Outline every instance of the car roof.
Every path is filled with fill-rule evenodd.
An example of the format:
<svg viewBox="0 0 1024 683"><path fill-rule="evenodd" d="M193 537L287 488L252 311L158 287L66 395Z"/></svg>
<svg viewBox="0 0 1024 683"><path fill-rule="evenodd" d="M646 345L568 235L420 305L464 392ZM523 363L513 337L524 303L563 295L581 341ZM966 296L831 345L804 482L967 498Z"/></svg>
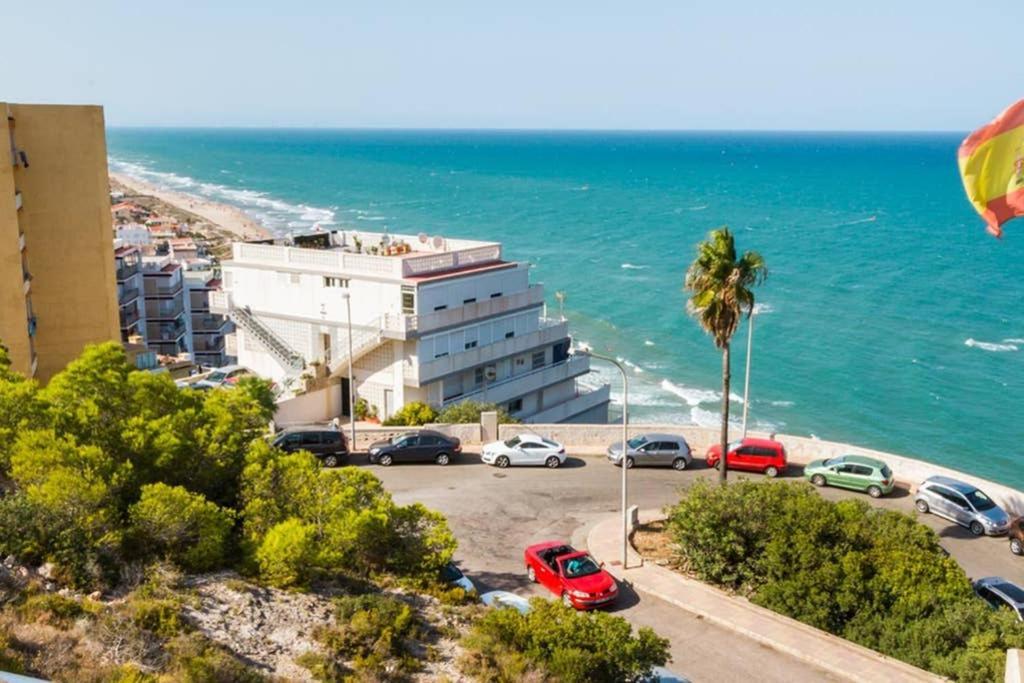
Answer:
<svg viewBox="0 0 1024 683"><path fill-rule="evenodd" d="M1001 577L986 577L975 582L977 586L983 586L988 588L1002 597L1015 606L1024 606L1024 589L1009 581Z"/></svg>
<svg viewBox="0 0 1024 683"><path fill-rule="evenodd" d="M844 462L856 464L860 464L873 467L880 469L887 465L883 461L866 456L853 454L838 456L840 457L836 459L840 459Z"/></svg>
<svg viewBox="0 0 1024 683"><path fill-rule="evenodd" d="M955 490L962 493L969 493L978 489L977 487L962 481L943 476L932 476L925 480L922 484L938 484Z"/></svg>
<svg viewBox="0 0 1024 683"><path fill-rule="evenodd" d="M546 441L551 441L551 440L536 434L524 432L516 435L521 441L527 441L539 443L543 443Z"/></svg>
<svg viewBox="0 0 1024 683"><path fill-rule="evenodd" d="M447 435L437 431L433 430L419 430L414 432L417 436L421 436L425 435L441 437L445 439L451 439L451 437Z"/></svg>
<svg viewBox="0 0 1024 683"><path fill-rule="evenodd" d="M685 442L686 440L683 436L664 433L646 433L639 435L648 441L659 441L663 440L680 441Z"/></svg>
<svg viewBox="0 0 1024 683"><path fill-rule="evenodd" d="M750 437L742 439L742 445L749 446L776 447L783 446L780 442L769 439Z"/></svg>
<svg viewBox="0 0 1024 683"><path fill-rule="evenodd" d="M286 427L281 430L282 433L307 432L315 431L320 432L331 432L340 431L329 425L296 425L292 426Z"/></svg>

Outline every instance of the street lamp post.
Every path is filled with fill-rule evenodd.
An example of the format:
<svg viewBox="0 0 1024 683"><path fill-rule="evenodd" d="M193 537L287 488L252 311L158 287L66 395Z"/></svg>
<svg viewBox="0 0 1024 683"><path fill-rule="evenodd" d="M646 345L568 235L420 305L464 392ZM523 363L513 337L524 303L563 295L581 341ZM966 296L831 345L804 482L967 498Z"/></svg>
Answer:
<svg viewBox="0 0 1024 683"><path fill-rule="evenodd" d="M749 392L751 363L752 341L754 325L754 319L756 315L756 305L751 311L748 321L748 335L745 368L744 396L743 401L742 432L743 439L747 434L748 415L749 405Z"/></svg>
<svg viewBox="0 0 1024 683"><path fill-rule="evenodd" d="M347 323L348 365L349 395L350 420L351 428L351 442L349 448L349 452L354 452L356 445L356 426L355 403L355 396L353 364L352 326L351 303L351 297L349 292L344 292L343 297L346 303Z"/></svg>
<svg viewBox="0 0 1024 683"><path fill-rule="evenodd" d="M623 569L627 569L628 527L627 490L627 482L628 460L627 456L628 448L628 376L623 365L614 358L596 353L586 347L581 347L580 352L586 355L609 362L617 368L622 375L623 385L622 445L622 459L620 464L622 472L621 481L622 533L621 561Z"/></svg>

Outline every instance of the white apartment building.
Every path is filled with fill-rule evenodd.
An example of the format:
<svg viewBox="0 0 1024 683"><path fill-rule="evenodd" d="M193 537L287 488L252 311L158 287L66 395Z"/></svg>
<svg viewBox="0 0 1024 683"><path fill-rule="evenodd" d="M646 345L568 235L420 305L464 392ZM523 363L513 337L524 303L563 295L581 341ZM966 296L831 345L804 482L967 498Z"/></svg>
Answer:
<svg viewBox="0 0 1024 683"><path fill-rule="evenodd" d="M425 401L439 409L463 400L501 404L513 415L529 422L606 422L610 388L587 390L577 380L590 371L588 357L569 356L570 340L567 322L544 319L544 286L529 284L529 264L503 261L501 243L377 233L332 231L272 241L233 243L233 259L222 263L222 292L210 292L210 312L230 315L237 330L228 343L240 363L286 387L311 366L325 367L331 385L341 392L342 413L348 415L348 367L350 346L356 395L376 407L382 419L408 402Z"/></svg>

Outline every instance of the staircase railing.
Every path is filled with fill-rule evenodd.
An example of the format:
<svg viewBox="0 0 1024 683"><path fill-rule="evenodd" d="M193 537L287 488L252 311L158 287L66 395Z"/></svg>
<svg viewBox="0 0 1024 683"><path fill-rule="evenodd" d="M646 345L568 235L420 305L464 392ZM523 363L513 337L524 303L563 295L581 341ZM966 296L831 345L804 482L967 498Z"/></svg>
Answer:
<svg viewBox="0 0 1024 683"><path fill-rule="evenodd" d="M269 328L255 317L247 307L236 307L232 306L228 310L229 317L241 328L273 356L277 362L291 374L301 372L305 366L305 360L302 355L295 351Z"/></svg>

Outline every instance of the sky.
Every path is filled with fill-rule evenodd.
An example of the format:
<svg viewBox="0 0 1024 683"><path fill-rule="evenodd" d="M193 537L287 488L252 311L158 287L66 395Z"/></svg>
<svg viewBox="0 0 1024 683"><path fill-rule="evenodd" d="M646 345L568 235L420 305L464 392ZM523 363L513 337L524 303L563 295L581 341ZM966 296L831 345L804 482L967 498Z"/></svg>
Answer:
<svg viewBox="0 0 1024 683"><path fill-rule="evenodd" d="M968 130L977 127L1024 94L1024 4L1019 0L901 0L844 2L640 0L617 2L562 0L504 2L441 0L353 2L322 0L261 1L41 0L15 3L3 11L5 58L0 65L0 101L103 104L111 126L266 126L327 127L756 130Z"/></svg>

